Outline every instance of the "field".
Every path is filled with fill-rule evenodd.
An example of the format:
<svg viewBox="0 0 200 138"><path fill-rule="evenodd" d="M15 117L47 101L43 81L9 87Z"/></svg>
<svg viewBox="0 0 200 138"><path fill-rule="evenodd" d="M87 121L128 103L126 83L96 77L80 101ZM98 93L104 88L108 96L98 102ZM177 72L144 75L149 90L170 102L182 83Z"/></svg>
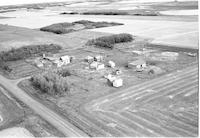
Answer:
<svg viewBox="0 0 200 138"><path fill-rule="evenodd" d="M161 81L157 81L158 84L153 85L152 79L165 80L164 78L172 80L171 78L176 71L191 66L191 68L195 68L198 60L196 51L196 56L192 56L188 55L189 51L183 51L179 50L178 54L179 54L178 58L174 60L166 59L163 62L163 58L159 57L161 52L174 51L171 49L155 48L149 47L144 44L148 42L141 38L137 37L136 36L135 41L128 43L120 44L116 45L113 50L104 49L88 46L82 47L84 48L74 50L64 51L57 55L68 55L73 56L76 58L70 65L63 67L70 70L73 72L71 76L68 76L69 81L70 85L70 94L67 94L61 97L57 96L51 96L47 94L43 94L37 89L33 87L29 80L24 80L18 85L37 100L63 116L73 124L82 130L90 136L138 136L150 134L152 136L167 136L168 134L171 136L175 136L177 134L171 135L172 132L168 133L164 133L165 131L160 132L159 134L152 131L148 128L149 131L143 130L139 127L137 133L131 128L129 132L126 126L120 127L114 128L115 124L111 123L112 121L116 122L115 118L106 120L106 118L102 120L98 118L101 112L94 115L92 108L94 106L96 107L95 103L87 103L95 99L108 95L116 94L121 91L124 91L130 87L139 85L138 87L144 83L141 82L145 82L150 85L152 80L152 87L159 87ZM107 74L112 73L115 69L110 68L106 66L106 68L102 70L97 71L88 69L88 65L84 60L84 58L89 55L92 56L98 55L102 55L104 59L103 63L107 64L108 61L111 60L115 62L117 67L115 67L123 72L118 76L124 79L124 83L123 87L119 88L114 88L108 85L106 80L103 76ZM138 55L132 51L142 51L148 55L147 60L149 64L153 64L158 67L161 68L162 72L161 74L156 74L150 75L145 72L137 72L133 70L126 67L128 61L131 61L140 56L145 56L143 55ZM117 107L121 108L121 104L125 109L127 104L130 105L133 100L125 96L124 99L129 100L112 106L112 111L117 113L119 109ZM196 128L194 128L191 133L178 133L177 135L186 136L191 136L196 135ZM144 97L151 98L151 92L155 95L154 91L148 90L148 94L144 93ZM106 98L101 100L96 100L102 103L107 102ZM197 76L196 70L192 74ZM177 79L178 79L182 76L178 74ZM178 85L183 81L177 81ZM158 59L162 60L155 60L154 56ZM123 123L127 123L126 119ZM195 80L195 87L197 82ZM162 83L163 86L166 83ZM181 105L177 105L177 109L178 107ZM137 126L131 125L133 127ZM144 131L146 133L141 133ZM139 96L143 96L142 94ZM116 100L120 102L120 100ZM89 105L87 109L87 105ZM108 108L110 109L110 105Z"/></svg>
<svg viewBox="0 0 200 138"><path fill-rule="evenodd" d="M64 35L58 35L50 33L25 28L10 26L4 25L0 25L0 42L1 40L0 47L0 51L6 51L11 49L12 48L18 48L24 46L30 45L49 44L57 44L63 47L64 48L70 49L79 48L83 46L87 40L101 36L106 35L106 33L95 32L91 32L89 33L86 31L81 31L68 34Z"/></svg>
<svg viewBox="0 0 200 138"><path fill-rule="evenodd" d="M195 65L173 73L168 74L162 77L136 85L117 93L112 94L108 96L94 100L88 104L84 106L85 115L99 126L107 133L109 133L113 136L150 136L154 137L161 136L180 137L178 136L194 137L198 136L198 77L197 73L199 68Z"/></svg>
<svg viewBox="0 0 200 138"><path fill-rule="evenodd" d="M169 45L177 47L184 47L196 49L198 48L198 22L192 22L194 21L188 22L173 21L157 20L134 20L134 22L130 21L131 20L126 20L126 24L122 26L119 26L107 28L94 29L93 31L98 31L108 33L115 33L113 34L122 33L128 33L139 36L147 38L152 39L152 44Z"/></svg>
<svg viewBox="0 0 200 138"><path fill-rule="evenodd" d="M56 136L63 136L63 134L59 132L53 127L48 123L35 114L21 102L15 99L11 96L10 96L6 90L1 87L0 88L0 119L1 117L0 126L0 130L4 130L0 132L0 136L13 136L13 134L17 136L21 136L22 137L28 135L28 136L32 135L37 137ZM15 133L18 129L18 133L17 134Z"/></svg>

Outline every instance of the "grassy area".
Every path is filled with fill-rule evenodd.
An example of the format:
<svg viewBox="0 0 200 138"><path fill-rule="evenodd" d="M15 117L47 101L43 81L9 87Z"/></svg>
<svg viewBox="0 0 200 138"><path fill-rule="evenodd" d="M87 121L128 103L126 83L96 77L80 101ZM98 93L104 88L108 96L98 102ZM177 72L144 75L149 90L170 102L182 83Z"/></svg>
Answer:
<svg viewBox="0 0 200 138"><path fill-rule="evenodd" d="M88 41L87 45L94 45L99 47L110 48L112 49L114 46L114 44L120 43L131 42L133 39L132 35L123 33L121 34L113 35L100 37L95 39L93 39Z"/></svg>
<svg viewBox="0 0 200 138"><path fill-rule="evenodd" d="M41 31L54 32L52 33L59 34L64 34L76 31L87 29L91 29L105 27L120 25L124 25L122 23L108 22L94 22L86 20L82 20L78 21L70 23L64 22L66 23L60 23L54 24L44 27L40 28Z"/></svg>

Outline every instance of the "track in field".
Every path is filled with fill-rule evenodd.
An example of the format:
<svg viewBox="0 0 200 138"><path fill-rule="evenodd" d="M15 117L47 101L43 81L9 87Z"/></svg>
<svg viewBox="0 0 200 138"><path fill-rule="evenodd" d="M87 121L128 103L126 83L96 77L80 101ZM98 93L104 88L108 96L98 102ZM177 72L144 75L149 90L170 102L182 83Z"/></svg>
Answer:
<svg viewBox="0 0 200 138"><path fill-rule="evenodd" d="M172 136L170 137L179 136L198 136L198 67L195 65L179 71L157 78L153 80L142 83L117 93L100 98L89 103L84 106L84 112L85 116L98 126L105 135L116 136Z"/></svg>

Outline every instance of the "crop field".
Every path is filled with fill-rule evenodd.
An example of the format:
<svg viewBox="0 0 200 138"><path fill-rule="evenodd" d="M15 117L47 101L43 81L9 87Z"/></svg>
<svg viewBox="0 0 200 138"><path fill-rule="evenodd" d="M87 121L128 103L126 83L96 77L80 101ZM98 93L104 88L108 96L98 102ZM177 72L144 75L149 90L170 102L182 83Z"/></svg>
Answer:
<svg viewBox="0 0 200 138"><path fill-rule="evenodd" d="M7 51L11 49L12 48L18 48L24 46L32 45L47 44L57 44L67 49L73 49L82 47L89 39L92 39L110 34L108 33L95 32L87 31L81 31L75 32L68 34L62 35L58 35L51 33L25 28L10 26L4 25L0 25L0 48L0 52L3 51Z"/></svg>
<svg viewBox="0 0 200 138"><path fill-rule="evenodd" d="M134 86L117 93L112 94L105 97L100 98L89 103L84 106L84 111L86 116L90 119L92 118L93 122L105 131L105 135L118 136L168 136L172 137L179 136L198 136L198 68L196 65L166 75Z"/></svg>

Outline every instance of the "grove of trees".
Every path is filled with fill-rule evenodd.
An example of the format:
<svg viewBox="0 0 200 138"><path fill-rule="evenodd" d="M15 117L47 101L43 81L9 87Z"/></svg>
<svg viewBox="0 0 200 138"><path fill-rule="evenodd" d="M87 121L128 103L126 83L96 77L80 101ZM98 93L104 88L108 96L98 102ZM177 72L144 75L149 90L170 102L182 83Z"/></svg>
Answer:
<svg viewBox="0 0 200 138"><path fill-rule="evenodd" d="M34 87L39 88L41 92L46 93L53 96L57 95L61 95L65 93L69 94L69 90L70 90L68 81L69 82L67 77L63 77L63 76L54 71L47 71L49 72L45 72L41 74L39 74L34 76L30 79Z"/></svg>

